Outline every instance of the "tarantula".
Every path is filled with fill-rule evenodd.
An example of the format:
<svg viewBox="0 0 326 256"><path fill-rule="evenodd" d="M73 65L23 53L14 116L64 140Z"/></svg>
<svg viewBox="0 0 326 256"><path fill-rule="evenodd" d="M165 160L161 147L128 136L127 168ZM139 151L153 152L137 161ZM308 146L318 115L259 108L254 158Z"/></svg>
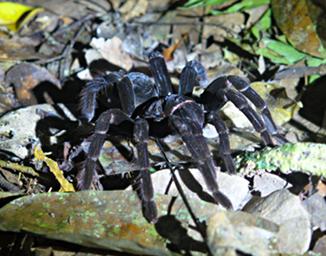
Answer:
<svg viewBox="0 0 326 256"><path fill-rule="evenodd" d="M81 112L84 119L89 123L94 117L96 106L100 93L108 90L112 92L105 100L112 101L118 96L118 107L108 109L100 114L95 123L95 130L89 147L89 151L85 161L83 181L80 185L80 189L88 189L91 185L100 151L112 126L118 126L126 122L131 124L129 134L135 144L137 153L137 163L140 171L139 188L143 214L148 221L155 221L157 216L156 206L153 197L153 188L149 170L150 166L147 145L150 137L161 138L170 134L179 134L203 176L207 186L216 202L228 208L232 208L232 204L226 196L219 191L216 179L215 165L202 131L205 124L210 123L215 127L219 135L219 153L224 162L227 172L235 173L235 167L231 155L227 128L219 115L219 110L229 100L246 115L266 145L275 145L282 140L277 128L265 103L259 95L250 87L248 82L238 76L225 76L219 77L209 84L200 97L193 97L192 92L194 87L202 84L206 79L206 71L199 61L189 61L181 72L178 95L174 92L164 59L159 53L154 52L149 55L150 68L154 78L154 82L145 74L136 72L126 73L120 71L97 77L86 85L81 94ZM254 104L261 114L256 113L248 103L246 97Z"/></svg>

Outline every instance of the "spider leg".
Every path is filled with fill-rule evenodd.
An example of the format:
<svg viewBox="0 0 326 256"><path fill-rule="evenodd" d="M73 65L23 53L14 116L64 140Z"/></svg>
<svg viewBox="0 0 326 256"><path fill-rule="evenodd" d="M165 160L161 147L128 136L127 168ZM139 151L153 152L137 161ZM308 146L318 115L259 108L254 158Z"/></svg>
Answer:
<svg viewBox="0 0 326 256"><path fill-rule="evenodd" d="M171 80L169 75L168 72L166 64L161 54L157 52L152 52L149 56L149 58L150 68L154 78L155 82L158 87L159 95L162 96L166 96L173 93Z"/></svg>
<svg viewBox="0 0 326 256"><path fill-rule="evenodd" d="M133 112L135 108L135 94L134 92L132 83L128 77L129 76L124 76L118 83L117 89L118 91L119 97L122 110L130 116Z"/></svg>
<svg viewBox="0 0 326 256"><path fill-rule="evenodd" d="M199 61L193 60L194 61L187 62L186 66L183 69L180 76L179 89L178 94L180 95L184 95L191 96L193 91L194 86L198 86L205 87L207 84L207 77L205 69Z"/></svg>
<svg viewBox="0 0 326 256"><path fill-rule="evenodd" d="M218 113L218 111L211 111L213 112L209 112L207 116L208 122L212 124L215 128L218 133L219 137L219 153L221 158L222 158L225 165L226 169L229 173L235 173L235 165L232 157L231 156L230 143L229 141L228 130L224 122L221 118Z"/></svg>
<svg viewBox="0 0 326 256"><path fill-rule="evenodd" d="M228 76L227 79L238 91L246 96L255 106L260 112L264 121L266 128L271 135L279 141L277 142L281 144L287 141L278 132L278 130L276 125L273 120L270 112L265 102L259 95L256 91L251 88L249 83L245 80L244 79L237 76Z"/></svg>
<svg viewBox="0 0 326 256"><path fill-rule="evenodd" d="M139 118L135 120L133 134L136 145L137 153L137 162L140 169L140 175L137 186L137 192L142 204L142 208L143 216L150 222L156 222L157 218L157 210L156 205L154 199L154 193L153 186L149 169L149 159L147 145L148 145L149 133L148 135L149 129L148 124L146 120Z"/></svg>
<svg viewBox="0 0 326 256"><path fill-rule="evenodd" d="M125 121L132 121L124 112L119 109L111 109L102 113L97 120L95 124L95 129L88 151L87 157L85 163L83 177L81 177L81 181L78 185L78 188L82 190L85 189L89 189L93 180L94 175L96 167L96 163L98 159L101 150L107 136L108 131L111 124L117 125Z"/></svg>
<svg viewBox="0 0 326 256"><path fill-rule="evenodd" d="M86 120L88 122L92 120L94 116L96 107L96 99L99 92L111 86L116 82L118 81L121 75L117 72L116 72L103 76L99 76L88 82L81 92L81 99L80 104L81 114L81 118Z"/></svg>
<svg viewBox="0 0 326 256"><path fill-rule="evenodd" d="M225 96L245 115L252 124L256 131L261 135L263 142L267 145L275 145L274 141L272 139L271 134L266 127L264 122L262 118L255 112L253 108L251 108L246 99L241 93L232 89L227 89L225 93Z"/></svg>
<svg viewBox="0 0 326 256"><path fill-rule="evenodd" d="M197 167L201 172L208 188L212 193L214 200L222 205L227 208L232 208L232 204L228 198L224 194L219 191L218 186L216 179L216 175L214 162L210 154L208 146L202 133L202 127L198 122L194 122L192 119L183 117L174 114L170 116L170 121L177 133L181 136L193 158L197 163Z"/></svg>

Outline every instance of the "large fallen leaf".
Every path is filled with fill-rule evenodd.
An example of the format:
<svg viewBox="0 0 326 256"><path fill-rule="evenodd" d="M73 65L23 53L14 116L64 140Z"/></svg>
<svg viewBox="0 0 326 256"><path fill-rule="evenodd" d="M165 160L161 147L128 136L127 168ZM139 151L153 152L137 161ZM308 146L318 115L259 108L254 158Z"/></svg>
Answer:
<svg viewBox="0 0 326 256"><path fill-rule="evenodd" d="M290 89L280 84L275 83L259 82L255 82L251 83L251 87L261 96L266 103L271 112L273 119L278 126L281 126L291 120L293 116L297 113L302 106L300 102L293 101L288 91ZM289 88L289 83L288 86Z"/></svg>
<svg viewBox="0 0 326 256"><path fill-rule="evenodd" d="M216 180L219 186L220 191L224 194L227 195L232 204L233 209L237 210L242 208L244 204L250 200L251 196L249 189L249 182L245 178L221 172L218 172L216 176ZM211 194L207 188L205 181L202 175L198 169L184 169L177 172L176 171L176 175L180 181L182 189L187 196L187 198L198 199L204 200L209 202L211 199L210 193ZM151 175L154 188L156 193L162 194L166 193L168 187L168 195L178 196L179 193L174 183L170 184L171 180L171 174L169 170L163 170L155 173Z"/></svg>
<svg viewBox="0 0 326 256"><path fill-rule="evenodd" d="M325 42L321 41L320 35L325 37L324 30L324 26L326 21L325 10L324 10L313 3L315 1L299 0L272 0L272 10L277 24L290 42L299 50L317 57L322 58L326 58Z"/></svg>
<svg viewBox="0 0 326 256"><path fill-rule="evenodd" d="M315 230L319 229L323 232L326 231L326 203L325 198L318 193L315 193L304 201L303 204L311 216L311 222L313 230Z"/></svg>
<svg viewBox="0 0 326 256"><path fill-rule="evenodd" d="M185 228L191 223L191 219L182 201L178 200L170 204L172 198L167 196L157 196L156 200L160 217L155 225L148 223L142 215L139 200L134 192L126 191L85 191L73 193L46 193L22 197L11 202L0 209L0 229L4 231L12 231L16 232L25 231L44 236L48 238L66 241L86 246L145 255L175 255L166 246L169 238L186 246L203 244L194 238L198 237L198 233L188 234ZM216 207L198 200L190 200L190 204L195 205L194 210L196 215L205 220L216 211ZM171 214L167 215L167 209L171 209Z"/></svg>
<svg viewBox="0 0 326 256"><path fill-rule="evenodd" d="M55 86L59 89L61 86L60 81L46 69L37 65L29 63L20 63L10 68L7 73L5 79L6 84L15 88L16 95L21 104L28 105L33 105L37 103L37 100L32 90L37 86L43 83L50 83L45 85L48 87Z"/></svg>
<svg viewBox="0 0 326 256"><path fill-rule="evenodd" d="M278 170L285 174L295 171L326 177L326 158L325 154L326 148L326 144L310 143L296 143L294 144L288 143L279 147L273 148L267 148L258 152L250 152L237 156L236 161L237 168L239 168L241 173L252 174L259 170L273 171Z"/></svg>

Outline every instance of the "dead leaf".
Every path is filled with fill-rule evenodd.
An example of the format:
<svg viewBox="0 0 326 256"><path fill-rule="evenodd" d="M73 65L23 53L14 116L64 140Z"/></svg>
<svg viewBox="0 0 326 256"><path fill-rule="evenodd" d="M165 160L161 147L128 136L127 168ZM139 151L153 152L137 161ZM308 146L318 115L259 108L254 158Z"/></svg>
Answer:
<svg viewBox="0 0 326 256"><path fill-rule="evenodd" d="M113 37L112 39L107 39L106 42L104 38L93 38L90 44L93 48L97 50L102 56L105 59L111 63L120 67L126 70L130 70L133 64L133 62L130 56L124 52L122 50L122 43L121 39L117 37Z"/></svg>
<svg viewBox="0 0 326 256"><path fill-rule="evenodd" d="M146 0L133 0L129 1L126 1L125 3L119 10L123 15L124 20L127 21L135 17L137 17L143 14L145 14L148 7L148 1Z"/></svg>
<svg viewBox="0 0 326 256"><path fill-rule="evenodd" d="M325 182L324 182L321 180L320 179L316 187L316 190L317 188L319 194L324 197L326 197L326 186Z"/></svg>
<svg viewBox="0 0 326 256"><path fill-rule="evenodd" d="M34 152L35 159L39 161L45 162L47 166L48 166L50 170L54 175L59 183L60 183L61 187L59 191L62 192L74 192L75 190L73 186L64 176L62 170L59 169L58 163L53 160L45 155L45 154L39 146L36 146Z"/></svg>
<svg viewBox="0 0 326 256"><path fill-rule="evenodd" d="M272 0L272 11L278 26L286 36L289 41L299 50L317 57L326 58L325 42L324 44L320 37L324 32L323 26L326 22L326 18L325 11L312 3L314 1L298 0Z"/></svg>
<svg viewBox="0 0 326 256"><path fill-rule="evenodd" d="M38 103L32 91L36 86L43 82L49 82L59 88L61 88L61 85L58 79L56 78L46 69L30 63L23 63L13 66L7 73L5 79L6 84L15 88L16 95L20 103L27 105L32 105Z"/></svg>
<svg viewBox="0 0 326 256"><path fill-rule="evenodd" d="M191 245L204 245L198 238L198 232L189 232L184 228L192 224L191 218L180 198L171 202L172 198L166 195L156 196L155 200L157 204L159 216L161 216L155 226L147 222L142 215L139 201L135 193L130 191L85 191L73 193L46 193L27 196L14 200L0 209L0 230L7 231L26 231L53 239L70 242L81 245L101 249L108 249L118 251L123 255L130 253L140 255L176 255L175 252L170 251L166 245L169 239L174 243L196 251L196 247L191 248ZM200 200L189 200L190 205L197 205L194 209L196 216L200 216L201 220L205 220L216 211L214 205L205 203ZM167 210L171 210L171 214L167 215ZM167 234L162 237L161 233Z"/></svg>
<svg viewBox="0 0 326 256"><path fill-rule="evenodd" d="M23 38L16 36L11 37L4 33L0 33L0 61L11 61L22 60L39 59L43 58L42 54L36 52L35 49L35 42L33 39L24 37L25 38Z"/></svg>
<svg viewBox="0 0 326 256"><path fill-rule="evenodd" d="M173 54L178 47L180 46L181 42L181 40L179 39L175 42L177 43L172 44L170 47L163 49L163 55L166 61L171 61L173 58Z"/></svg>

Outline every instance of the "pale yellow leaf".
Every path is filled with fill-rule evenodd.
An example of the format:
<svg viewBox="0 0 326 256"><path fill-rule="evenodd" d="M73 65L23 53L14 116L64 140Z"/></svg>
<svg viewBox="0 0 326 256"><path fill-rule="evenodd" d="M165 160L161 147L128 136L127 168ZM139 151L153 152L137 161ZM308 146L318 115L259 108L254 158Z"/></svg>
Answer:
<svg viewBox="0 0 326 256"><path fill-rule="evenodd" d="M59 191L62 192L74 192L75 190L73 186L70 182L66 180L63 174L62 170L60 170L58 164L53 160L45 155L45 154L39 146L37 146L34 151L34 155L36 160L42 161L46 163L50 170L55 176L59 183L60 183L61 187Z"/></svg>

